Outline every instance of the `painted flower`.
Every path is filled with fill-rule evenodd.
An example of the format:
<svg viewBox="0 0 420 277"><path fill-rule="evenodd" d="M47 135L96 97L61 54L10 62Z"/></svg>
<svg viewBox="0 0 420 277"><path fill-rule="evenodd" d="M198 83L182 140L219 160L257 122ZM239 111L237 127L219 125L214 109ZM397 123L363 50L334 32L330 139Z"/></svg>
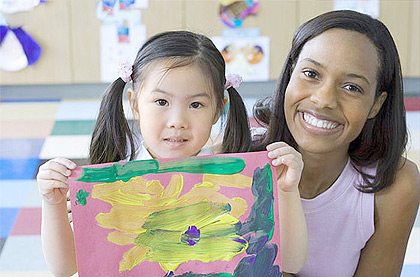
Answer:
<svg viewBox="0 0 420 277"><path fill-rule="evenodd" d="M204 174L202 183L197 184L189 191L182 195L183 183L183 178L181 174L173 174L169 183L165 188L156 180L149 181L142 177L136 177L126 182L120 181L104 184L95 185L92 194L92 198L100 199L111 204L113 209L108 213L101 213L96 216L96 220L101 227L116 230L107 236L110 242L120 245L134 245L124 254L119 266L120 272L132 269L143 261L158 262L167 273L174 272L179 265L188 261L199 260L203 262L210 262L220 260L228 261L248 248L248 241L238 234L240 223L238 218L246 211L247 207L246 201L240 197L229 198L218 192L220 185L226 185L240 187L250 187L252 179L240 174L221 177L217 175Z"/></svg>
<svg viewBox="0 0 420 277"><path fill-rule="evenodd" d="M76 206L78 204L82 204L80 205L85 206L87 203L87 197L89 196L89 192L84 192L83 189L80 189L76 194L76 198L77 198L76 202Z"/></svg>

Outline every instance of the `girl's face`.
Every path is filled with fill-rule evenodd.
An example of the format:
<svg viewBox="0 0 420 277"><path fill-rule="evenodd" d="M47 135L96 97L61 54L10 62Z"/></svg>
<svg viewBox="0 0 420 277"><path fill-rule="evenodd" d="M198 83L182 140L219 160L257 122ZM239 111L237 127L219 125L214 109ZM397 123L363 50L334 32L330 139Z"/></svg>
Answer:
<svg viewBox="0 0 420 277"><path fill-rule="evenodd" d="M133 106L135 116L139 122L141 133L151 155L155 158L181 158L196 155L207 142L210 136L212 125L218 120L217 106L214 92L210 90L209 81L198 66L194 64L182 67L167 70L168 66L164 63L157 63L146 75L143 85L138 93L137 101Z"/></svg>
<svg viewBox="0 0 420 277"><path fill-rule="evenodd" d="M377 76L379 64L378 54L375 47L366 36L357 32L340 29L331 29L308 41L303 47L292 73L290 81L286 89L284 106L285 110L286 121L291 132L298 145L300 151L305 151L310 153L323 154L333 152L342 154L347 153L349 145L360 133L367 119L376 115L386 97L386 91L375 100L375 93L377 85Z"/></svg>

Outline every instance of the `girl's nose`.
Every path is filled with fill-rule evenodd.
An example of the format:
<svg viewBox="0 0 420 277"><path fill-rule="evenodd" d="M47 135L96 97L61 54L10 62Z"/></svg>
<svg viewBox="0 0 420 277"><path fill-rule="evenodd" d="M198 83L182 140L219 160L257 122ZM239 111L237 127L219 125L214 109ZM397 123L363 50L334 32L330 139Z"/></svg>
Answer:
<svg viewBox="0 0 420 277"><path fill-rule="evenodd" d="M188 111L187 111L180 109L174 109L168 116L167 124L168 128L183 129L189 128L188 127Z"/></svg>
<svg viewBox="0 0 420 277"><path fill-rule="evenodd" d="M334 84L324 83L318 87L313 90L311 97L312 102L313 102L320 108L327 108L332 109L336 108L338 104L337 101L337 93L339 93Z"/></svg>

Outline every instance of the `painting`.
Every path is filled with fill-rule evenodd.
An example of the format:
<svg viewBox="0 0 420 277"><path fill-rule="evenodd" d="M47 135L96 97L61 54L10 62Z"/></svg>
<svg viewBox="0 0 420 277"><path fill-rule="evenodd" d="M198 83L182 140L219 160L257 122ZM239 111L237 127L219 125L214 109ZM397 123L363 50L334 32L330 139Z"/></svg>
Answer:
<svg viewBox="0 0 420 277"><path fill-rule="evenodd" d="M267 151L260 152L203 156L172 160L168 159L122 162L83 166L76 168L70 177L70 192L72 207L76 253L79 276L221 276L281 276L278 215L277 191L273 177L273 169L267 156Z"/></svg>
<svg viewBox="0 0 420 277"><path fill-rule="evenodd" d="M226 64L226 70L227 74L232 73L238 74L242 76L244 81L252 82L259 81L269 81L270 61L270 38L266 36L254 36L253 30L250 30L249 37L241 35L248 35L246 31L238 29L236 33L232 31L226 32L229 36L216 36L212 37L212 40L218 49L222 54Z"/></svg>

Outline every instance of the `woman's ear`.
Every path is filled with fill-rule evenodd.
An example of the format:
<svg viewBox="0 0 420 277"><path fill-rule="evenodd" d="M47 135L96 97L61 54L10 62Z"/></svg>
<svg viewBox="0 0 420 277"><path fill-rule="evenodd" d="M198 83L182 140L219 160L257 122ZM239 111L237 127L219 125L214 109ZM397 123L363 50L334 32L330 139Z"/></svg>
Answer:
<svg viewBox="0 0 420 277"><path fill-rule="evenodd" d="M137 105L136 97L134 97L134 90L133 92L132 88L128 88L127 91L127 97L129 101L130 105L134 118L134 119L139 120L138 103Z"/></svg>
<svg viewBox="0 0 420 277"><path fill-rule="evenodd" d="M368 119L372 119L372 118L376 117L376 116L379 112L381 108L387 97L387 92L382 92L380 96L376 98L374 103L369 113L368 118Z"/></svg>

